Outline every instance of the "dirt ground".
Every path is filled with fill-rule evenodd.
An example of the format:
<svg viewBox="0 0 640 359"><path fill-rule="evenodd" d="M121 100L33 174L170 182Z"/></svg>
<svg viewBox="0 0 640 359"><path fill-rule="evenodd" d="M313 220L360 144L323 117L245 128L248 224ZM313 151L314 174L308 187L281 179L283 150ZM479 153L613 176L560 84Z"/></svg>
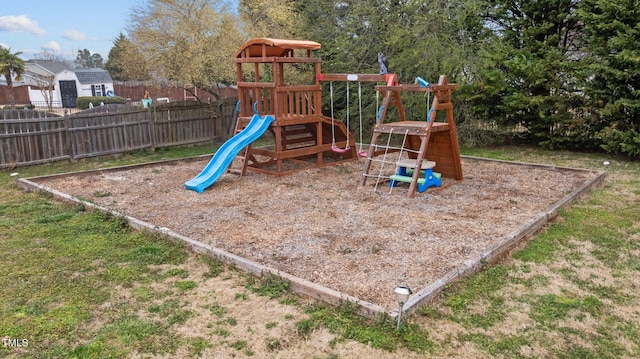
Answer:
<svg viewBox="0 0 640 359"><path fill-rule="evenodd" d="M362 160L334 166L307 170L283 177L252 174L242 177L228 173L202 194L184 189L184 182L196 176L207 164L208 158L195 161L184 161L91 174L76 174L37 182L82 199L87 200L184 235L254 261L386 308L392 308L396 305L392 290L397 285L406 284L417 292L548 208L593 177L594 173L546 167L536 167L466 158L462 160L464 180L458 183L445 178L443 189L431 189L412 198L406 196L408 186L404 184L390 191L388 184L370 180L365 188L356 190L363 166Z"/></svg>

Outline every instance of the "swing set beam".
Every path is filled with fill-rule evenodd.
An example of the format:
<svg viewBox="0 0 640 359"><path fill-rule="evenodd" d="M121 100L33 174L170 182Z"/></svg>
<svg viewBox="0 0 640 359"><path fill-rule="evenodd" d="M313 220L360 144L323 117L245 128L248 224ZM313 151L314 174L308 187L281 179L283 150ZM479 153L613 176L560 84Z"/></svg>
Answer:
<svg viewBox="0 0 640 359"><path fill-rule="evenodd" d="M357 83L366 82L374 82L378 83L382 82L386 82L387 86L391 86L398 85L397 76L396 74L356 74L318 73L316 76L316 82L329 81L330 83L337 82L359 82ZM334 138L332 147L332 151L336 153L344 153L350 150L349 143L345 148L341 148L336 145ZM333 123L333 89L331 86L331 95L332 125ZM360 157L365 157L367 152L361 149L357 152ZM347 116L347 130L349 130L349 121ZM362 141L362 127L360 127L361 135L361 143ZM347 88L347 97L349 93L348 86ZM359 98L361 95L360 88L359 90ZM358 106L362 106L360 102ZM362 122L361 117L359 122ZM348 109L348 102L347 104L347 111Z"/></svg>
<svg viewBox="0 0 640 359"><path fill-rule="evenodd" d="M316 81L338 81L369 82L386 82L391 86L397 83L397 74L348 74L326 73L320 73L316 75ZM394 81L389 82L390 79Z"/></svg>

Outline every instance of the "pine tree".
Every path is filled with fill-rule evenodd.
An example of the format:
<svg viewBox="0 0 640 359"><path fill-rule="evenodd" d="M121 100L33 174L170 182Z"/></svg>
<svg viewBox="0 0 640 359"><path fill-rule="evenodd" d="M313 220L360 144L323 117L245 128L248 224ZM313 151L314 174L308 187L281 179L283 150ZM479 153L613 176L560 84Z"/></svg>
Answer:
<svg viewBox="0 0 640 359"><path fill-rule="evenodd" d="M640 0L583 0L580 7L580 15L584 25L585 54L585 84L584 91L591 106L595 108L595 117L591 122L603 124L604 128L600 132L603 142L602 147L609 152L622 153L640 158L640 46L638 42L640 35Z"/></svg>
<svg viewBox="0 0 640 359"><path fill-rule="evenodd" d="M552 0L529 2L517 2L506 0L489 0L484 15L487 26L495 35L491 40L501 45L494 47L498 50L488 55L494 66L485 70L478 79L474 90L468 91L467 95L478 112L495 116L499 123L510 125L523 125L528 129L530 140L549 148L568 147L582 147L585 143L573 143L567 140L567 135L573 131L581 130L581 126L576 126L573 108L577 106L579 99L575 85L574 70L577 62L576 53L576 38L580 30L576 12L577 0Z"/></svg>
<svg viewBox="0 0 640 359"><path fill-rule="evenodd" d="M150 78L146 63L140 52L124 34L120 33L114 42L114 46L110 49L108 60L105 65L105 69L109 72L113 79L117 81L144 81Z"/></svg>
<svg viewBox="0 0 640 359"><path fill-rule="evenodd" d="M102 56L98 53L91 53L87 48L82 50L78 50L75 62L76 67L81 68L87 69L92 68L104 68L103 60Z"/></svg>

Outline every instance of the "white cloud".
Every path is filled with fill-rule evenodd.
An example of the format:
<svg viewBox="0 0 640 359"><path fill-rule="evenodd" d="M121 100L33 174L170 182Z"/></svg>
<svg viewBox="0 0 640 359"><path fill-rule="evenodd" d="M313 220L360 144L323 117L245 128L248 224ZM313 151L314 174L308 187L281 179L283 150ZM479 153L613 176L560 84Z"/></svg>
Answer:
<svg viewBox="0 0 640 359"><path fill-rule="evenodd" d="M0 43L0 47L7 49L9 49L11 48L7 45L3 43Z"/></svg>
<svg viewBox="0 0 640 359"><path fill-rule="evenodd" d="M69 40L77 41L81 40L85 40L88 38L87 35L82 32L76 30L70 29L64 31L63 37Z"/></svg>
<svg viewBox="0 0 640 359"><path fill-rule="evenodd" d="M42 36L46 34L44 30L38 26L37 22L30 19L25 15L16 16L12 15L6 15L4 16L0 16L0 31L17 32L28 32L37 35Z"/></svg>
<svg viewBox="0 0 640 359"><path fill-rule="evenodd" d="M54 41L51 41L41 46L42 49L48 51L60 51L61 48L59 44Z"/></svg>

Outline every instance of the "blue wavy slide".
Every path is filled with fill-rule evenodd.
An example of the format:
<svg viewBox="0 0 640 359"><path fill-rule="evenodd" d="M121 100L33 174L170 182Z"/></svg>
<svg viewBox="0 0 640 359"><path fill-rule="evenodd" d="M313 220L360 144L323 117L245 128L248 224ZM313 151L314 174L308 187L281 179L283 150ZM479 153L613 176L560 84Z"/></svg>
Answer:
<svg viewBox="0 0 640 359"><path fill-rule="evenodd" d="M224 174L231 163L241 150L256 140L263 134L264 134L274 120L273 116L269 115L262 117L256 113L248 125L240 132L228 140L221 146L207 165L200 174L189 181L185 182L185 188L191 190L201 193L215 182Z"/></svg>

